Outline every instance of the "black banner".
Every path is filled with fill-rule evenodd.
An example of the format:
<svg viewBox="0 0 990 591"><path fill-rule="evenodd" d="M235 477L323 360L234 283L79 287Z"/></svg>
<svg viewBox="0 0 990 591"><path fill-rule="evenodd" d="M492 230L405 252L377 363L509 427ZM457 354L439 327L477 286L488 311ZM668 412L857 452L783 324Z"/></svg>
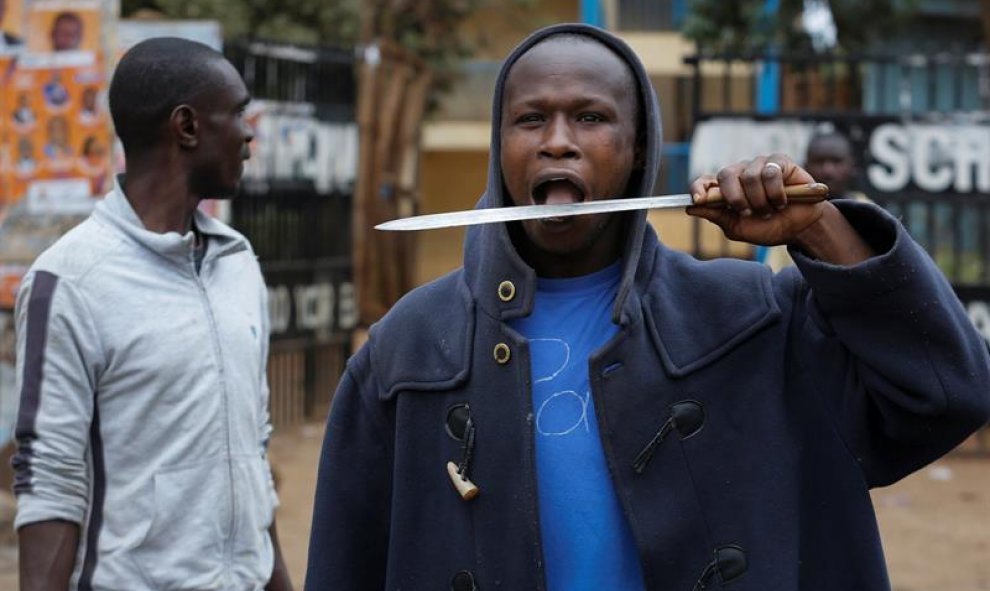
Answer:
<svg viewBox="0 0 990 591"><path fill-rule="evenodd" d="M357 304L350 264L343 262L336 264L323 263L296 269L291 265L262 265L268 289L268 293L272 340L310 339L318 343L340 342L350 337L349 333L357 321Z"/></svg>

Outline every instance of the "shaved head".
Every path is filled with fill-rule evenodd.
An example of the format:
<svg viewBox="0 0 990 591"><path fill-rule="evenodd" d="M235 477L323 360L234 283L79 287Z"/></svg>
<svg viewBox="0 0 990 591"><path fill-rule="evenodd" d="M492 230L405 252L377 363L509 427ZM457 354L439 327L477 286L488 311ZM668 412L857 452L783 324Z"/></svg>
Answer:
<svg viewBox="0 0 990 591"><path fill-rule="evenodd" d="M110 109L116 131L128 155L134 155L158 143L164 136L164 131L171 113L178 105L193 104L206 95L217 90L221 80L217 72L229 65L223 55L204 44L183 39L163 37L141 42L129 50L120 61L113 76L109 91Z"/></svg>
<svg viewBox="0 0 990 591"><path fill-rule="evenodd" d="M629 64L610 48L595 38L577 33L563 33L545 38L532 47L516 61L516 65L529 59L540 59L545 55L557 55L564 56L575 53L575 46L584 45L596 47L607 55L604 59L612 63L614 67L610 67L607 73L606 82L621 92L625 99L625 105L638 121L640 108L636 79Z"/></svg>

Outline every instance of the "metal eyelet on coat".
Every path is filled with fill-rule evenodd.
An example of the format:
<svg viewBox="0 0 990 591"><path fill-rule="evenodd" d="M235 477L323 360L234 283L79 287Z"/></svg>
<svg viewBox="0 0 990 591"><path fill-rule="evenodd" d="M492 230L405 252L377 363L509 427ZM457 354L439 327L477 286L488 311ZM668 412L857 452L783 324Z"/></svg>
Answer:
<svg viewBox="0 0 990 591"><path fill-rule="evenodd" d="M504 343L498 343L494 348L493 355L496 362L501 365L507 364L511 357L511 351L508 345Z"/></svg>
<svg viewBox="0 0 990 591"><path fill-rule="evenodd" d="M501 282L498 287L498 295L502 302L509 302L515 297L516 289L513 282L507 280Z"/></svg>
<svg viewBox="0 0 990 591"><path fill-rule="evenodd" d="M477 588L473 574L469 571L463 570L456 573L451 580L451 591L477 591Z"/></svg>

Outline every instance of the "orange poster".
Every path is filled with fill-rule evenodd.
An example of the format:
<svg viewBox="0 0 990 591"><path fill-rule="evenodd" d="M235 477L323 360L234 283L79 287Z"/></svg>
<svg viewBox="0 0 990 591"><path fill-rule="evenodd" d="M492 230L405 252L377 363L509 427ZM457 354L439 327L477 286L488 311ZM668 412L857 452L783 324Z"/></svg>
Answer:
<svg viewBox="0 0 990 591"><path fill-rule="evenodd" d="M88 197L103 194L108 184L110 166L109 149L110 143L109 118L104 106L105 75L97 62L75 63L80 60L57 59L56 55L24 55L9 84L5 84L4 105L12 182L8 200L15 201L25 197L38 200L46 211L77 211L84 208ZM35 209L34 204L29 201L29 208Z"/></svg>
<svg viewBox="0 0 990 591"><path fill-rule="evenodd" d="M26 43L28 51L44 53L51 52L77 51L100 52L101 42L101 0L34 0L29 5L27 13Z"/></svg>
<svg viewBox="0 0 990 591"><path fill-rule="evenodd" d="M12 126L5 114L10 110L7 104L7 92L0 90L0 211L9 199L12 193L12 175L11 160L12 156L10 135ZM13 56L8 54L0 54L0 89L8 88L12 79L15 65L15 60Z"/></svg>

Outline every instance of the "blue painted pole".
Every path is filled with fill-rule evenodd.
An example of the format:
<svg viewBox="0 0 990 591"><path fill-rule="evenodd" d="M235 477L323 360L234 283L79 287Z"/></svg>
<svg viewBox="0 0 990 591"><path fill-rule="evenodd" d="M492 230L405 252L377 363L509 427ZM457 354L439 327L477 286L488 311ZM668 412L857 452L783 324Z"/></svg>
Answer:
<svg viewBox="0 0 990 591"><path fill-rule="evenodd" d="M580 19L583 23L603 28L605 27L604 16L602 8L602 0L581 0L580 5Z"/></svg>
<svg viewBox="0 0 990 591"><path fill-rule="evenodd" d="M756 110L760 113L767 114L777 113L780 109L780 63L770 60L762 62L757 84ZM780 6L780 0L765 0L765 10L768 16L779 12ZM762 246L757 246L755 253L755 259L760 262L765 262L769 252L769 248ZM770 48L768 58L774 58L775 48Z"/></svg>
<svg viewBox="0 0 990 591"><path fill-rule="evenodd" d="M764 61L759 74L757 89L757 101L756 108L757 112L770 114L778 112L780 108L779 100L780 80L780 63L775 61ZM777 0L765 0L765 12L769 15L779 12L781 1ZM775 52L775 48L770 48L770 57L772 58Z"/></svg>

